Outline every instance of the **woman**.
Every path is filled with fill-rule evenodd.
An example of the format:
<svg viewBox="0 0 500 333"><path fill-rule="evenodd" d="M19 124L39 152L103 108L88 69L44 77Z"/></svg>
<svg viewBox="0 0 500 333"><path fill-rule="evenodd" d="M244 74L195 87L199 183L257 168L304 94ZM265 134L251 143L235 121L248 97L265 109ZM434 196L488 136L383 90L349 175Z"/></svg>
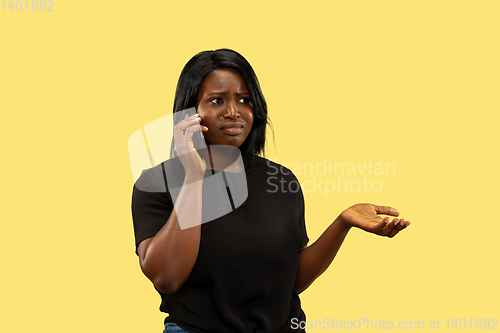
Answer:
<svg viewBox="0 0 500 333"><path fill-rule="evenodd" d="M156 167L145 171L133 188L132 209L137 251L142 271L152 282L162 298L160 310L170 314L165 320L165 332L304 332L295 323L306 320L298 295L326 270L335 256L350 228L355 227L380 235L392 237L409 225L408 221L395 218L391 221L377 214L399 216L399 212L393 208L367 204L357 204L342 212L315 243L309 246L304 219L304 204L302 191L279 190L268 180L272 175L277 183L298 182L291 171L258 155L264 152L265 132L268 122L267 107L256 76L248 62L237 52L226 49L198 53L188 62L179 78L174 105L174 114L195 106L197 114L178 118L174 127L172 158ZM222 174L230 196L231 176L245 174L248 191L246 200L236 205L231 201L231 211L206 223L206 212L214 207L214 192L206 187L210 176ZM237 148L245 164L234 172L222 172L235 165L235 155L217 147ZM208 148L202 150L199 141L202 132ZM180 189L175 193L170 189Z"/></svg>

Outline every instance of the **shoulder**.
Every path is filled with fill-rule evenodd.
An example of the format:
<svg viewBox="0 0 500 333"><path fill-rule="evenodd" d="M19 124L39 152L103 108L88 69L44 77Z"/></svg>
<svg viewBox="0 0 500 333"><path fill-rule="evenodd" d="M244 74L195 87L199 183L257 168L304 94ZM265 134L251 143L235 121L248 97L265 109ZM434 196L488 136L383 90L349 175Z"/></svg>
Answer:
<svg viewBox="0 0 500 333"><path fill-rule="evenodd" d="M265 171L266 173L271 174L283 176L290 176L294 178L296 178L292 170L291 170L287 167L283 165L263 157L257 156L257 165L259 165L261 169Z"/></svg>
<svg viewBox="0 0 500 333"><path fill-rule="evenodd" d="M134 184L136 188L142 191L147 192L166 192L165 179L168 174L169 175L179 174L177 175L181 177L180 173L184 171L178 159L170 159L161 163L156 166L142 171L141 175ZM172 179L171 175L169 179Z"/></svg>

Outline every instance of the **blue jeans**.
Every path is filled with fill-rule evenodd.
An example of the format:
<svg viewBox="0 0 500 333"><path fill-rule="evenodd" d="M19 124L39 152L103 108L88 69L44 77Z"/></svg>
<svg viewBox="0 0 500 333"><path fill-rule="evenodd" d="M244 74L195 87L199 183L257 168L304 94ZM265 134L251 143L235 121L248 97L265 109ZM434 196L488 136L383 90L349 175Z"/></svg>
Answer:
<svg viewBox="0 0 500 333"><path fill-rule="evenodd" d="M164 329L163 333L189 333L178 326L176 324L171 322L167 322Z"/></svg>

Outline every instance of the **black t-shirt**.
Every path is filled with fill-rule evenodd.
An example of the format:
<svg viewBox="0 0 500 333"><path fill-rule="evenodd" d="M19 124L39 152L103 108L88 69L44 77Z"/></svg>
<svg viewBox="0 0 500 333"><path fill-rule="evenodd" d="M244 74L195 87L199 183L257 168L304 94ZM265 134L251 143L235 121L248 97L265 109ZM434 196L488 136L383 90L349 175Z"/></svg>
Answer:
<svg viewBox="0 0 500 333"><path fill-rule="evenodd" d="M257 164L246 173L248 192L246 201L228 214L202 224L200 245L197 260L189 277L179 290L172 294L165 294L156 289L161 296L160 310L169 314L165 321L171 321L187 331L195 333L245 333L304 332L300 329L292 330L291 325L292 319L305 322L305 315L301 308L299 296L294 288L299 252L308 242L304 219L304 198L297 179L289 169L261 157L257 157ZM168 219L173 206L171 193L166 190L164 172L176 164L169 160L155 167L144 171L133 190L132 209L136 246L145 239L156 235ZM212 174L212 170L207 170L206 178ZM203 198L207 194L203 184ZM183 183L181 178L178 185Z"/></svg>

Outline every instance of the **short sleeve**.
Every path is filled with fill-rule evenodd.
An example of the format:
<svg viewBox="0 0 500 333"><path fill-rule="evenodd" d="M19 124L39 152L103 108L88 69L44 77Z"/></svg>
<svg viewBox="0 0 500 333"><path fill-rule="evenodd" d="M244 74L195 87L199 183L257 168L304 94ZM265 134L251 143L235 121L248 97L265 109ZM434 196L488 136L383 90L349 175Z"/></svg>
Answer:
<svg viewBox="0 0 500 333"><path fill-rule="evenodd" d="M303 194L301 187L299 187L299 189L296 193L296 203L298 218L298 222L300 242L301 246L299 247L302 248L308 244L309 240L307 233L305 223L305 202Z"/></svg>
<svg viewBox="0 0 500 333"><path fill-rule="evenodd" d="M162 173L155 172L150 169L144 172L134 185L132 196L132 215L136 249L135 251L138 256L137 247L145 239L155 236L167 221L173 209L173 204L171 199L166 190L163 178L157 175Z"/></svg>

